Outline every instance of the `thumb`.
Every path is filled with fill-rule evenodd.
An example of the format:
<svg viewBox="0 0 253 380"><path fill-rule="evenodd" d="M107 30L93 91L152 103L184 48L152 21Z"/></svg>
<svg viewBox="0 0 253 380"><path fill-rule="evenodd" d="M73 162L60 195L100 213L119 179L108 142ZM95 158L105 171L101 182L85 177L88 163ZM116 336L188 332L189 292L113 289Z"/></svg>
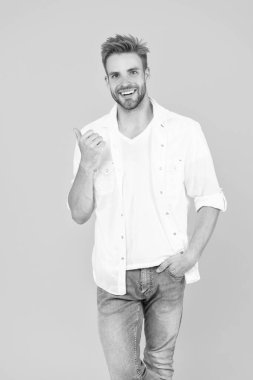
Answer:
<svg viewBox="0 0 253 380"><path fill-rule="evenodd" d="M162 272L165 268L171 265L176 259L176 258L182 254L184 254L184 252L182 249L181 251L177 252L178 253L174 255L170 255L167 259L166 257L166 260L161 263L156 270L157 274L158 273Z"/></svg>
<svg viewBox="0 0 253 380"><path fill-rule="evenodd" d="M167 266L171 264L172 260L171 259L172 256L170 256L160 264L156 270L157 273L159 273L163 271Z"/></svg>
<svg viewBox="0 0 253 380"><path fill-rule="evenodd" d="M73 130L76 136L76 139L79 140L80 139L82 135L79 129L75 128L73 128Z"/></svg>

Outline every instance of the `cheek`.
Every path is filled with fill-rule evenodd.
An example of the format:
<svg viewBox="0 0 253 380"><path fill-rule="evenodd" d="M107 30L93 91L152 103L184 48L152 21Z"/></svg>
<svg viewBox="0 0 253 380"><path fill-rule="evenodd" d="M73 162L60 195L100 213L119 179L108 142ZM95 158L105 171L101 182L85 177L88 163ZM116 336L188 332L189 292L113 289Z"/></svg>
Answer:
<svg viewBox="0 0 253 380"><path fill-rule="evenodd" d="M111 85L111 91L115 93L117 93L119 89L120 86L115 84L116 85Z"/></svg>
<svg viewBox="0 0 253 380"><path fill-rule="evenodd" d="M146 82L142 80L138 81L138 86L141 88L145 88L146 84Z"/></svg>
<svg viewBox="0 0 253 380"><path fill-rule="evenodd" d="M110 89L111 93L115 94L116 92L117 94L117 88L114 86L110 86Z"/></svg>
<svg viewBox="0 0 253 380"><path fill-rule="evenodd" d="M109 80L107 84L111 92L112 91L113 91L113 93L118 86L117 82Z"/></svg>

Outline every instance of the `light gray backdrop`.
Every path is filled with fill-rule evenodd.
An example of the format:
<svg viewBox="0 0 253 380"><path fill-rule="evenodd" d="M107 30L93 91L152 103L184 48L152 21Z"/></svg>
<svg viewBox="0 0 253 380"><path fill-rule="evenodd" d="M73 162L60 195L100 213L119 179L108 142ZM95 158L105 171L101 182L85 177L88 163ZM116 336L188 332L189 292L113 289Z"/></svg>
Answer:
<svg viewBox="0 0 253 380"><path fill-rule="evenodd" d="M251 286L252 266L252 224L250 211L252 202L252 183L250 179L252 156L252 91L253 85L252 2L245 0L112 1L48 0L0 1L1 66L1 114L1 252L0 275L0 380L110 380L98 335L96 320L96 287L92 276L91 263L94 217L85 225L76 225L65 206L72 176L72 166L75 138L72 127L80 127L110 111L113 102L104 82L104 74L100 56L100 46L106 38L117 33L130 33L147 41L151 51L149 58L151 77L148 86L149 94L165 107L175 112L191 117L200 122L212 153L218 178L228 201L228 211L220 214L216 230L203 255L200 264L201 281L186 287L184 313L175 356L175 380L251 380L252 343L249 338L252 320ZM190 231L195 221L192 212Z"/></svg>

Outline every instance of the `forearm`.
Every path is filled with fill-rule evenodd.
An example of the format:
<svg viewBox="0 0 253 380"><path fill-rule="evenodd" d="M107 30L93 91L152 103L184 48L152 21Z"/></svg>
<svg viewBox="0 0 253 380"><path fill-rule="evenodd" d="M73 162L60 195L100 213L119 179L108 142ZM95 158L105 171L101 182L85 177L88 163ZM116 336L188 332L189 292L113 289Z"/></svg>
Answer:
<svg viewBox="0 0 253 380"><path fill-rule="evenodd" d="M193 261L198 261L212 234L214 230L219 214L220 210L215 208L211 207L204 206L197 212L196 223L194 231L189 243L188 249L187 250L187 254L195 260Z"/></svg>
<svg viewBox="0 0 253 380"><path fill-rule="evenodd" d="M77 223L81 224L87 221L92 213L94 206L94 196L93 191L94 175L94 171L86 167L81 161L79 167L79 168L72 186L68 196L68 203L71 211L72 217Z"/></svg>

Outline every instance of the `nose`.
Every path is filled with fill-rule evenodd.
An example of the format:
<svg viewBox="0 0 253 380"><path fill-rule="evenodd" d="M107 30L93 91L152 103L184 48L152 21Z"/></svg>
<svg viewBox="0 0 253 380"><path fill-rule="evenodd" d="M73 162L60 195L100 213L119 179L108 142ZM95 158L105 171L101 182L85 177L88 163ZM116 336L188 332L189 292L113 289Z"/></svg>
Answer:
<svg viewBox="0 0 253 380"><path fill-rule="evenodd" d="M121 79L120 87L127 88L131 86L132 84L131 78L130 78L127 73L126 75L121 77L122 81Z"/></svg>
<svg viewBox="0 0 253 380"><path fill-rule="evenodd" d="M120 84L120 87L123 88L127 88L131 86L131 82L128 80L122 80Z"/></svg>

